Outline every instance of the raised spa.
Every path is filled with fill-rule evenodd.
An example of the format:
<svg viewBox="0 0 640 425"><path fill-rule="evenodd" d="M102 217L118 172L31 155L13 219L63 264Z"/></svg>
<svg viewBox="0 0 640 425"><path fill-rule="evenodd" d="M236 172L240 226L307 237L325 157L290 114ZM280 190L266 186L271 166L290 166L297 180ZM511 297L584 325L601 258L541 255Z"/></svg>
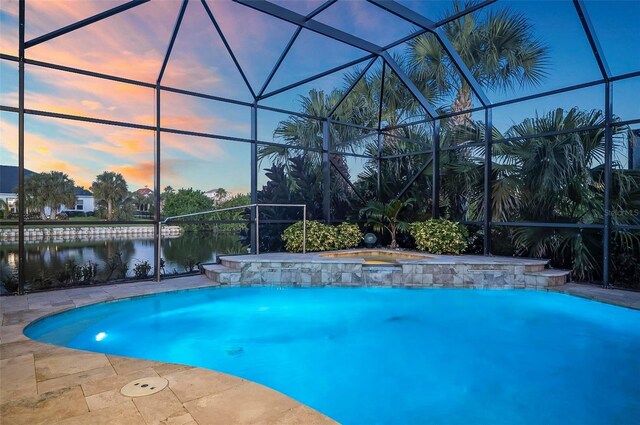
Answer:
<svg viewBox="0 0 640 425"><path fill-rule="evenodd" d="M388 265L399 264L397 260L420 260L432 258L431 256L417 253L396 252L388 250L379 250L372 249L368 250L356 250L339 252L335 252L318 254L320 257L327 258L344 258L363 259L365 265Z"/></svg>
<svg viewBox="0 0 640 425"><path fill-rule="evenodd" d="M94 305L65 312L33 323L24 331L30 338L78 349L198 366L229 373L261 383L282 392L345 424L612 424L630 424L640 418L640 325L640 312L555 293L534 291L424 290L381 288L330 288L235 287L174 292Z"/></svg>

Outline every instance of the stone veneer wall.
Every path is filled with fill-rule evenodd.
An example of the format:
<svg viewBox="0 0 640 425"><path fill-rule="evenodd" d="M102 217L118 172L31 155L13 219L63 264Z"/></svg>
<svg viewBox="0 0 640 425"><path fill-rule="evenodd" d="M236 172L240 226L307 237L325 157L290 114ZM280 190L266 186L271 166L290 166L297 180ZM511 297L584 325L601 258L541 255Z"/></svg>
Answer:
<svg viewBox="0 0 640 425"><path fill-rule="evenodd" d="M541 289L566 283L567 273L548 274L545 270L545 262L540 262L529 264L488 264L484 263L426 264L406 263L399 265L365 265L358 263L313 262L309 263L291 262L255 262L227 261L223 259L222 264L227 267L227 272L221 271L217 273L220 284L250 285L349 286L427 287L442 288L464 288Z"/></svg>

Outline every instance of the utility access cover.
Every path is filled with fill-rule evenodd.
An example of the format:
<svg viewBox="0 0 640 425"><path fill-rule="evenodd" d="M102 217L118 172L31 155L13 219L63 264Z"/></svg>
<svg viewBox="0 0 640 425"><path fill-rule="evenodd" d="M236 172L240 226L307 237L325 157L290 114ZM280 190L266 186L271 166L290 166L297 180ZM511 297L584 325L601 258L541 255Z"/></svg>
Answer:
<svg viewBox="0 0 640 425"><path fill-rule="evenodd" d="M125 385L121 390L121 394L128 397L138 397L152 395L164 389L168 384L168 380L160 377L146 377L148 378L143 378L132 381Z"/></svg>

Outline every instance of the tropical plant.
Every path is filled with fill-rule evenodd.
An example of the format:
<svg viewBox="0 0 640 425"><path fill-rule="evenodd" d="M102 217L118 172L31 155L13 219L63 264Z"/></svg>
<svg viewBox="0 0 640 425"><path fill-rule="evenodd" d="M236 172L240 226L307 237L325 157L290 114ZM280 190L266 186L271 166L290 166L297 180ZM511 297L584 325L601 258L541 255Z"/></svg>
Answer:
<svg viewBox="0 0 640 425"><path fill-rule="evenodd" d="M122 174L113 172L106 171L97 176L91 187L94 197L97 201L106 203L106 220L113 220L115 215L114 209L120 208L123 202L128 198L129 194L127 184Z"/></svg>
<svg viewBox="0 0 640 425"><path fill-rule="evenodd" d="M394 199L386 203L379 201L369 201L365 207L360 210L360 214L367 218L367 223L372 225L374 230L381 233L385 230L389 232L391 239L390 247L394 249L399 247L396 240L397 232L405 232L409 230L409 223L400 219L399 215L402 209L413 204L414 200L413 197L405 200Z"/></svg>
<svg viewBox="0 0 640 425"><path fill-rule="evenodd" d="M76 188L74 182L67 174L56 171L50 171L52 172L32 174L25 178L25 205L28 209L32 209L38 211L42 220L47 220L47 207L50 211L50 215L55 218L57 212L62 205L75 205L76 199Z"/></svg>
<svg viewBox="0 0 640 425"><path fill-rule="evenodd" d="M196 268L198 264L197 259L190 255L183 260L182 264L185 270L185 272L189 273L193 272Z"/></svg>
<svg viewBox="0 0 640 425"><path fill-rule="evenodd" d="M525 16L508 8L487 11L483 9L463 16L444 25L444 32L475 79L482 87L501 90L511 88L515 86L538 85L546 75L546 69L548 65L548 48L534 36L533 26ZM446 99L453 98L450 108L453 113L472 109L472 90L468 83L460 74L457 67L436 37L429 32L409 41L407 61L409 65L411 77L422 91L431 92L434 83L439 96ZM453 0L452 8L444 13L447 17L456 14L477 2ZM452 117L452 125L464 124L470 120L470 113Z"/></svg>
<svg viewBox="0 0 640 425"><path fill-rule="evenodd" d="M494 214L506 221L533 221L553 223L601 223L604 219L604 114L599 110L583 111L575 108L568 111L557 109L546 114L525 120L509 129L504 136L512 141L494 145L496 183L492 193ZM557 265L572 268L577 278L588 280L599 274L601 261L601 237L595 232L584 231L578 228L523 227L511 231L516 254L552 258ZM640 209L640 197L636 189L640 186L640 172L636 170L625 170L614 155L610 217L615 224L639 224L639 216L626 212ZM631 246L638 243L638 235L627 231L617 230L611 233L615 243L622 246ZM617 152L623 148L618 140L626 131L625 127L613 126L613 151ZM551 136L528 137L532 134L554 133L559 131L567 133Z"/></svg>
<svg viewBox="0 0 640 425"><path fill-rule="evenodd" d="M417 249L434 254L453 254L457 255L463 252L466 248L468 244L468 231L463 225L448 220L440 219L431 219L426 221L413 223L410 226L410 232L415 240Z"/></svg>
<svg viewBox="0 0 640 425"><path fill-rule="evenodd" d="M306 234L306 251L312 252L354 248L362 242L363 235L359 228L356 224L345 223L335 226L328 225L315 221L307 221ZM303 247L304 235L303 222L297 222L286 228L282 234L282 239L285 243L286 250L290 252L303 252Z"/></svg>
<svg viewBox="0 0 640 425"><path fill-rule="evenodd" d="M134 265L133 271L135 278L140 279L144 279L148 277L152 267L151 266L148 261L144 260L146 261L137 261Z"/></svg>

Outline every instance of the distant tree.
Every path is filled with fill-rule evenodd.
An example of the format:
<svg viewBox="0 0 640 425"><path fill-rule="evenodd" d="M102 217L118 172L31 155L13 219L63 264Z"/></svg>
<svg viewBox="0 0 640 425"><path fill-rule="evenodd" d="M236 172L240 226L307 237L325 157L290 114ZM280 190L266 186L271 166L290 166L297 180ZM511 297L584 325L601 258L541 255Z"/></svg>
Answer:
<svg viewBox="0 0 640 425"><path fill-rule="evenodd" d="M183 188L173 193L167 193L164 201L162 213L166 217L186 214L205 211L213 209L213 205L212 200L205 195L202 191L191 188L185 189ZM204 216L195 216L193 220L201 220L205 218Z"/></svg>
<svg viewBox="0 0 640 425"><path fill-rule="evenodd" d="M221 203L226 200L229 194L228 193L225 188L219 187L221 188L215 189L215 198L214 203L215 205L219 205Z"/></svg>
<svg viewBox="0 0 640 425"><path fill-rule="evenodd" d="M94 197L97 201L106 203L107 212L106 215L107 220L113 220L115 215L114 207L118 208L123 205L129 196L128 187L122 174L106 171L97 176L91 187Z"/></svg>
<svg viewBox="0 0 640 425"><path fill-rule="evenodd" d="M76 189L74 181L66 174L58 171L53 171L46 173L32 174L25 179L25 207L39 211L40 215L43 220L47 219L46 209L50 208L50 214L55 217L55 215L62 205L75 205L76 199Z"/></svg>
<svg viewBox="0 0 640 425"><path fill-rule="evenodd" d="M0 199L0 218L4 219L9 217L10 215L10 210L8 205L4 200Z"/></svg>
<svg viewBox="0 0 640 425"><path fill-rule="evenodd" d="M161 195L162 200L163 199L168 195L175 193L175 189L171 186L169 185L165 187Z"/></svg>

